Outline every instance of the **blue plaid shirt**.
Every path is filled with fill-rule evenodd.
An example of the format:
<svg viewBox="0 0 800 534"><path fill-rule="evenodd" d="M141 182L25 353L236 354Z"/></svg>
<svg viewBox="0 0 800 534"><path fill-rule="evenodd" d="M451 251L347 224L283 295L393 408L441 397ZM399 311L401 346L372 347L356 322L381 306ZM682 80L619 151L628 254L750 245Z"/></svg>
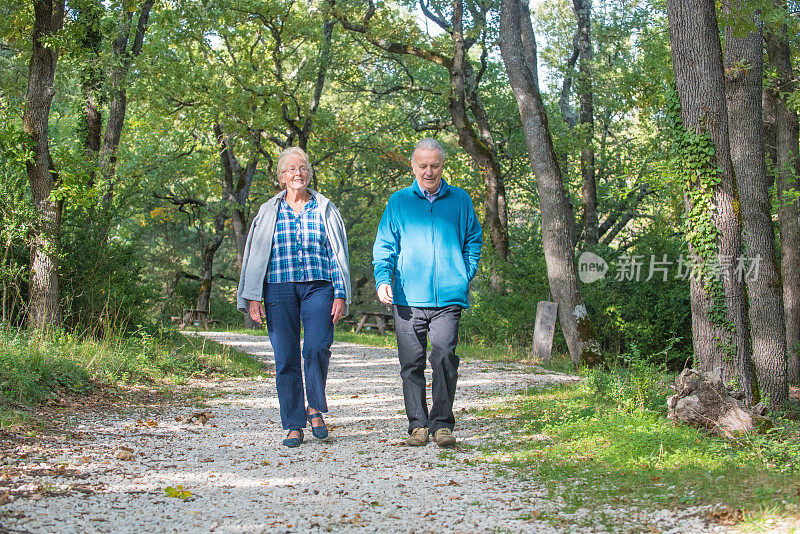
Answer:
<svg viewBox="0 0 800 534"><path fill-rule="evenodd" d="M336 264L332 249L326 237L323 217L317 208L318 204L312 196L300 214L296 214L284 198L280 203L273 240L272 251L267 273L267 283L301 282L317 280L329 280L334 284L334 298L346 298L345 285L341 274Z"/></svg>

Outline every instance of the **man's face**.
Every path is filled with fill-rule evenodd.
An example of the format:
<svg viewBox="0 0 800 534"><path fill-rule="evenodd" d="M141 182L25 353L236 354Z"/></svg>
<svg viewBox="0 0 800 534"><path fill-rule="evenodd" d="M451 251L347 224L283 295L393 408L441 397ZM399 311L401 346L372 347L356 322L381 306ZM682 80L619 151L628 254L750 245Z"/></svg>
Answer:
<svg viewBox="0 0 800 534"><path fill-rule="evenodd" d="M430 193L434 193L439 189L443 171L443 159L439 151L434 149L419 148L413 153L412 160L412 168L420 188L427 189Z"/></svg>

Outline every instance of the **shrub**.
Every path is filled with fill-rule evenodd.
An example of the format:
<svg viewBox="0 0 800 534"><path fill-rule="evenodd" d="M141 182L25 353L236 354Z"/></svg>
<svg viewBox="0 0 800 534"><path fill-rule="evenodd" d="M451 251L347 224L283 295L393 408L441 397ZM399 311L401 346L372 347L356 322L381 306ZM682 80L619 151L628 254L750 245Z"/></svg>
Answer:
<svg viewBox="0 0 800 534"><path fill-rule="evenodd" d="M666 399L670 392L668 385L669 380L665 363L653 363L658 357L648 358L641 354L637 345L633 344L630 352L621 355L619 359L612 362L611 370L587 369L584 386L590 393L598 395L626 412L644 411L666 413ZM661 352L666 361L671 345Z"/></svg>
<svg viewBox="0 0 800 534"><path fill-rule="evenodd" d="M52 330L46 334L22 332L18 333L0 333L0 408L10 404L32 405L43 402L64 392L83 394L103 385L108 386L137 383L153 383L159 381L180 382L190 377L215 375L234 376L253 376L263 373L263 366L248 355L207 340L188 338L172 331L157 329L151 332L143 328L124 335L108 335L100 340L90 336L81 337L63 330Z"/></svg>

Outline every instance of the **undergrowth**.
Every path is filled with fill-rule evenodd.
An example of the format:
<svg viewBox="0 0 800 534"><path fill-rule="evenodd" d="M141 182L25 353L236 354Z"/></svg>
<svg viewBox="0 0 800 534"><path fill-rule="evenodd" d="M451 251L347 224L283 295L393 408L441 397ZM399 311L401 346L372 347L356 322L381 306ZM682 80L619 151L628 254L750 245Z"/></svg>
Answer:
<svg viewBox="0 0 800 534"><path fill-rule="evenodd" d="M676 507L701 504L720 504L744 510L746 518L757 520L767 514L796 516L800 510L800 425L789 419L776 419L776 426L766 433L729 440L713 437L702 431L682 425L675 425L666 418L666 398L672 392L668 385L674 377L666 372L666 367L633 351L624 361L614 362L610 370L586 370L582 383L555 386L547 389L528 389L512 401L482 412L480 416L501 421L508 438L483 445L484 459L502 469L513 468L521 477L545 483L550 493L566 500L565 512L594 509L605 504L628 503L639 506Z"/></svg>
<svg viewBox="0 0 800 534"><path fill-rule="evenodd" d="M161 382L179 384L192 377L227 376L253 376L263 373L263 366L246 354L204 339L185 337L173 331L159 330L154 333L142 330L123 336L108 336L102 339L78 336L61 331L39 334L0 332L0 426L13 419L14 408L34 406L57 397L62 393L79 394L90 393L100 387Z"/></svg>

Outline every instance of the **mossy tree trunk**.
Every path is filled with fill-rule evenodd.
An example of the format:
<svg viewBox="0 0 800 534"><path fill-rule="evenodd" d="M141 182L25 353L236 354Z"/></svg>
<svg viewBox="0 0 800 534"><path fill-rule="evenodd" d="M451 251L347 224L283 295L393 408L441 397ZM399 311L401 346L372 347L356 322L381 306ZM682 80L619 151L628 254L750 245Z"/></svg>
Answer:
<svg viewBox="0 0 800 534"><path fill-rule="evenodd" d="M668 0L667 4L672 58L682 126L685 130L683 164L687 166L683 175L687 214L687 234L691 252L698 258L690 285L695 365L702 371L719 375L724 381L741 387L749 403L756 402L758 397L751 355L744 283L735 273L735 265L731 258L738 258L742 252L740 200L730 154L728 123L722 55L714 0Z"/></svg>

